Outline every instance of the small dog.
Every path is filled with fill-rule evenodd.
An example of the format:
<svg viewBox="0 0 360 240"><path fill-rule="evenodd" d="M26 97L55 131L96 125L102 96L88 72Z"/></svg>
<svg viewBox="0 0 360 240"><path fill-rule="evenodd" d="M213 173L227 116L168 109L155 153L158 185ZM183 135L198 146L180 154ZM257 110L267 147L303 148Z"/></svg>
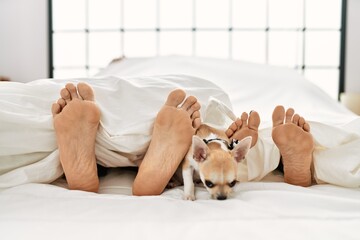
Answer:
<svg viewBox="0 0 360 240"><path fill-rule="evenodd" d="M201 181L214 199L223 200L227 199L233 188L237 182L237 166L245 157L251 146L252 138L251 136L246 137L240 141L235 140L230 144L225 132L209 126L205 124L202 124L197 131L192 140L192 144L182 164L182 174L184 185L184 200L195 200L194 183L194 169Z"/></svg>

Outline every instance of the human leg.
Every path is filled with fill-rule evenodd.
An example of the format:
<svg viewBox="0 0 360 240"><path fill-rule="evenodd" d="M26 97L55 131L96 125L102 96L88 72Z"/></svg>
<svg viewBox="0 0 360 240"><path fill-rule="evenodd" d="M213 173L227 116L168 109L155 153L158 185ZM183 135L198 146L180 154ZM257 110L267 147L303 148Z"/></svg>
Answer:
<svg viewBox="0 0 360 240"><path fill-rule="evenodd" d="M52 105L52 109L53 119L60 156L60 161L64 171L70 189L98 192L99 180L97 174L95 151L95 140L100 118L100 112L94 101L94 93L90 86L84 83L79 83L76 88L73 84L68 84L60 92L61 97L57 102Z"/></svg>
<svg viewBox="0 0 360 240"><path fill-rule="evenodd" d="M154 123L152 138L148 149L142 162L139 167L138 173L134 181L133 190L133 195L156 195L161 194L183 159L191 144L193 134L200 125L200 105L194 97L189 97L185 99L185 92L181 90L176 90L170 93L166 102L159 112Z"/></svg>
<svg viewBox="0 0 360 240"><path fill-rule="evenodd" d="M274 109L272 118L273 120L273 124L272 137L276 145L279 149L284 167L284 182L300 186L310 186L312 181L311 166L313 158L314 142L313 138L310 132L310 126L305 120L305 119L294 113L294 109L290 108L285 112L284 106L278 106Z"/></svg>

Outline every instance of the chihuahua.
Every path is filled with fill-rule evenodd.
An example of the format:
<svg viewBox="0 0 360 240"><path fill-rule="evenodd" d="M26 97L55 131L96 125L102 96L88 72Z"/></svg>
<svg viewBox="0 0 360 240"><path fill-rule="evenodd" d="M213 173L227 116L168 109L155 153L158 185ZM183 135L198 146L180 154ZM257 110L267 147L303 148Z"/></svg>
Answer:
<svg viewBox="0 0 360 240"><path fill-rule="evenodd" d="M224 200L228 198L233 188L238 183L237 176L238 164L244 159L251 145L252 137L250 136L246 137L240 141L234 140L229 144L229 140L224 131L219 130L203 123L192 138L192 144L182 163L182 174L184 185L184 199L189 200L195 200L194 183L194 169L196 174L195 177L199 178L213 199Z"/></svg>

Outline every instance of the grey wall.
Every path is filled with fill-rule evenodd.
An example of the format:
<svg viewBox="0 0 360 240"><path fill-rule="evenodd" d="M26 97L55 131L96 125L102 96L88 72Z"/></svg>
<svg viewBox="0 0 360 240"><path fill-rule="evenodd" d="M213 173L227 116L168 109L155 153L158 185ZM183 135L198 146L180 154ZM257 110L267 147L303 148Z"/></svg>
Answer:
<svg viewBox="0 0 360 240"><path fill-rule="evenodd" d="M347 24L346 60L346 69L345 76L346 80L345 85L345 92L353 92L360 93L360 0L348 0L348 5L347 9L348 13Z"/></svg>
<svg viewBox="0 0 360 240"><path fill-rule="evenodd" d="M48 77L48 63L47 24L47 0L0 0L0 75L6 76L10 77L13 81L27 82L36 79Z"/></svg>

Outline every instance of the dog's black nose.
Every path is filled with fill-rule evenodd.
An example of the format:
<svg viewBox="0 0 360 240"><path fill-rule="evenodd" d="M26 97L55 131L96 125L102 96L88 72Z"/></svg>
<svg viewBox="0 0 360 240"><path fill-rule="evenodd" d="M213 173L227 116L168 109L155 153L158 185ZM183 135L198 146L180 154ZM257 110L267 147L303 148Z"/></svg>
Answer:
<svg viewBox="0 0 360 240"><path fill-rule="evenodd" d="M226 200L227 198L227 196L223 195L219 195L218 197L217 195L217 200Z"/></svg>

